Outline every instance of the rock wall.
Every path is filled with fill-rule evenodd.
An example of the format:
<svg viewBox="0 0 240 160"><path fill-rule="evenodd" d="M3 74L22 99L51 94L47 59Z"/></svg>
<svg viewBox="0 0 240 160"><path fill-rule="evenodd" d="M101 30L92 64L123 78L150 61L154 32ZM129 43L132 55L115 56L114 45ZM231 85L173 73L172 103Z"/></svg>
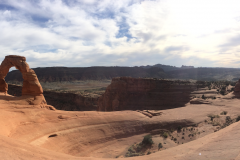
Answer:
<svg viewBox="0 0 240 160"><path fill-rule="evenodd" d="M236 98L240 98L240 79L239 79L236 84L234 88L234 94Z"/></svg>
<svg viewBox="0 0 240 160"><path fill-rule="evenodd" d="M121 77L119 78L113 78L111 84L107 88L104 94L99 98L98 103L98 110L103 111L128 110L154 110L167 109L179 107L182 107L191 100L192 96L190 95L192 91L196 90L201 86L185 81L175 81L165 80L149 79L139 78Z"/></svg>
<svg viewBox="0 0 240 160"><path fill-rule="evenodd" d="M50 105L54 106L56 109L70 111L88 111L97 110L97 98L87 97L82 96L77 94L71 93L61 93L50 91L44 91L44 95L47 103ZM11 95L17 96L21 96L21 92L22 88L21 86L14 85L10 85L9 83L8 90L9 88L8 93Z"/></svg>

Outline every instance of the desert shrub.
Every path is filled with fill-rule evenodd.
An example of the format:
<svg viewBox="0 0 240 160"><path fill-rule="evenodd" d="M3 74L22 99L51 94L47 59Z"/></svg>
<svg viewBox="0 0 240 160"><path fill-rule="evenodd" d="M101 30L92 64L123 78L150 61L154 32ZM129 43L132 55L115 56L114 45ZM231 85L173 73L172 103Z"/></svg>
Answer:
<svg viewBox="0 0 240 160"><path fill-rule="evenodd" d="M177 129L179 131L181 131L182 127L183 126L178 126Z"/></svg>
<svg viewBox="0 0 240 160"><path fill-rule="evenodd" d="M231 82L230 84L231 86L235 86L236 84L236 82Z"/></svg>
<svg viewBox="0 0 240 160"><path fill-rule="evenodd" d="M219 115L213 115L211 114L207 116L212 119L211 120L212 122L214 118L219 118Z"/></svg>
<svg viewBox="0 0 240 160"><path fill-rule="evenodd" d="M147 155L152 154L150 153L152 152L148 151Z"/></svg>
<svg viewBox="0 0 240 160"><path fill-rule="evenodd" d="M158 146L158 150L162 148L163 147L161 143L159 143Z"/></svg>
<svg viewBox="0 0 240 160"><path fill-rule="evenodd" d="M133 148L132 146L127 150L130 152L135 153L136 152Z"/></svg>
<svg viewBox="0 0 240 160"><path fill-rule="evenodd" d="M150 145L148 144L152 145L153 143L152 136L151 135L148 135L144 136L144 137L142 141L142 144L145 145Z"/></svg>
<svg viewBox="0 0 240 160"><path fill-rule="evenodd" d="M126 154L125 153L125 157L131 157L136 156L140 156L140 154L136 152L136 151L133 147L132 145L128 150Z"/></svg>
<svg viewBox="0 0 240 160"><path fill-rule="evenodd" d="M225 91L223 90L221 90L220 93L221 95L225 95Z"/></svg>
<svg viewBox="0 0 240 160"><path fill-rule="evenodd" d="M222 127L223 128L227 126L228 126L233 123L233 122L230 116L226 116L225 122Z"/></svg>
<svg viewBox="0 0 240 160"><path fill-rule="evenodd" d="M216 99L216 97L213 97L213 99Z"/></svg>
<svg viewBox="0 0 240 160"><path fill-rule="evenodd" d="M231 117L230 116L226 116L226 120L225 118L226 123L232 122L231 121Z"/></svg>
<svg viewBox="0 0 240 160"><path fill-rule="evenodd" d="M227 115L227 111L224 111L219 114L221 115Z"/></svg>
<svg viewBox="0 0 240 160"><path fill-rule="evenodd" d="M184 139L184 137L181 138Z"/></svg>
<svg viewBox="0 0 240 160"><path fill-rule="evenodd" d="M211 124L214 126L220 126L220 123L215 121Z"/></svg>
<svg viewBox="0 0 240 160"><path fill-rule="evenodd" d="M175 138L172 140L177 141L177 139Z"/></svg>
<svg viewBox="0 0 240 160"><path fill-rule="evenodd" d="M140 156L140 154L138 153L127 152L125 156L125 157L129 157Z"/></svg>
<svg viewBox="0 0 240 160"><path fill-rule="evenodd" d="M205 97L203 93L202 98L203 99L207 98Z"/></svg>
<svg viewBox="0 0 240 160"><path fill-rule="evenodd" d="M239 115L236 119L236 123L237 122L240 120L240 116Z"/></svg>
<svg viewBox="0 0 240 160"><path fill-rule="evenodd" d="M141 151L143 147L142 144L143 143L139 143L138 145L137 143L136 151L139 152Z"/></svg>
<svg viewBox="0 0 240 160"><path fill-rule="evenodd" d="M168 133L166 132L165 131L162 135L162 137L167 138L168 137Z"/></svg>

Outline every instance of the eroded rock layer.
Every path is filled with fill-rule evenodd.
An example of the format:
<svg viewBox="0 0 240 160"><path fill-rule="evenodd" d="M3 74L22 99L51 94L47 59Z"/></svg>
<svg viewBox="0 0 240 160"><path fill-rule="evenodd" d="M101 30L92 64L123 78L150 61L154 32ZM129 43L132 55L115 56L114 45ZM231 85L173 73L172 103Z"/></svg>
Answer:
<svg viewBox="0 0 240 160"><path fill-rule="evenodd" d="M100 111L104 111L127 110L137 110L148 109L152 110L167 109L179 107L183 106L190 101L191 97L190 93L195 90L197 90L199 86L197 84L193 84L189 82L164 80L151 79L137 78L123 77L118 78L113 78L111 84L107 88L104 94L99 98L98 102L98 106Z"/></svg>

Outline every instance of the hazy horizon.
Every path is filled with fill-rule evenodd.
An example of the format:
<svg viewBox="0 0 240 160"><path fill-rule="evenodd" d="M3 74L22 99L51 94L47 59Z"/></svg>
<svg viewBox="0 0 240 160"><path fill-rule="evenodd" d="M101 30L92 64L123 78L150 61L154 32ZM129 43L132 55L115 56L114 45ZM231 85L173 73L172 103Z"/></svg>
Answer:
<svg viewBox="0 0 240 160"><path fill-rule="evenodd" d="M120 1L106 0L101 1L91 0L38 0L34 1L0 0L0 48L1 52L0 57L2 61L6 55L20 55L25 56L31 68L58 66L75 67L98 66L134 66L162 64L180 67L184 65L198 67L213 67L240 68L240 11L238 6L240 6L240 1L234 0L199 0L195 1L187 0L178 1L170 0L124 0Z"/></svg>

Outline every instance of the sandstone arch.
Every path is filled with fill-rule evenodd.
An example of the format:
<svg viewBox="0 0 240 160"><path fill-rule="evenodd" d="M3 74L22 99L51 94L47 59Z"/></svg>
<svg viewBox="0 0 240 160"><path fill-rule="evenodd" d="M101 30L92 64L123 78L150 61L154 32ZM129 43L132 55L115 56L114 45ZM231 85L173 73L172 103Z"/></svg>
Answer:
<svg viewBox="0 0 240 160"><path fill-rule="evenodd" d="M8 85L5 81L5 78L10 68L14 66L17 69L22 73L23 80L22 95L20 98L10 99L13 100L25 100L23 104L37 105L41 105L41 107L45 107L48 105L47 104L43 95L43 90L41 84L40 84L36 74L35 74L34 70L30 69L29 66L26 61L26 58L22 56L12 55L8 55L10 56L5 56L5 58L1 64L0 69L0 92L7 94L8 89Z"/></svg>

